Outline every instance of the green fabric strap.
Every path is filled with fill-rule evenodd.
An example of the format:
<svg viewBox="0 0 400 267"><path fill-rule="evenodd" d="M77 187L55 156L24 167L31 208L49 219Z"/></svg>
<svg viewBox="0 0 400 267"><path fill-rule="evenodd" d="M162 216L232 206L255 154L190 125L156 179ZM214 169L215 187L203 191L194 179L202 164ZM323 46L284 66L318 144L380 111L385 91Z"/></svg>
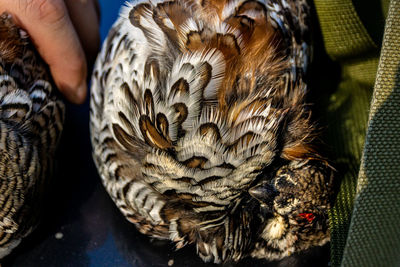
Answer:
<svg viewBox="0 0 400 267"><path fill-rule="evenodd" d="M320 81L317 90L324 91L328 84L338 84L332 93L328 93L328 99L327 108L323 116L328 126L327 135L325 142L331 147L334 166L338 171L336 176L340 181L340 189L335 203L329 214L331 233L331 266L339 266L342 260L343 253L346 243L356 190L357 180L368 119L368 112L377 70L380 48L370 36L368 31L364 26L351 0L314 0L323 38L325 49L330 58L341 65L341 78Z"/></svg>
<svg viewBox="0 0 400 267"><path fill-rule="evenodd" d="M381 54L369 117L368 128L358 181L354 208L348 237L343 257L342 266L400 266L400 1L392 0L389 8Z"/></svg>

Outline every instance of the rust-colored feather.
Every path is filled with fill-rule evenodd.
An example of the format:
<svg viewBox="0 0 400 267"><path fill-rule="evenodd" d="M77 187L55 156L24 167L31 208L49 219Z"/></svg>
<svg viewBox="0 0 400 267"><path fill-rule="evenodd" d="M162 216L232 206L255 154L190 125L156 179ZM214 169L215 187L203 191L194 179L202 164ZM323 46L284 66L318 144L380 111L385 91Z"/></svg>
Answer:
<svg viewBox="0 0 400 267"><path fill-rule="evenodd" d="M20 38L20 32L23 31L8 19L4 19L0 25L0 56L4 62L10 63L14 61L14 59L21 57L23 52L24 47L27 43L27 41ZM5 16L10 16L8 15L2 15Z"/></svg>

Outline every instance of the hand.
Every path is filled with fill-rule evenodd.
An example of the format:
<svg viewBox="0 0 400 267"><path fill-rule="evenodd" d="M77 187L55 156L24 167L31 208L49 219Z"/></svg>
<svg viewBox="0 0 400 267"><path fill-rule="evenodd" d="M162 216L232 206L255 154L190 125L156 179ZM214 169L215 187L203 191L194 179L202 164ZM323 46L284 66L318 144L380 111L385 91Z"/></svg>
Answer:
<svg viewBox="0 0 400 267"><path fill-rule="evenodd" d="M67 99L72 102L78 104L82 103L86 99L87 89L86 81L87 73L87 62L93 63L99 47L99 8L96 0L0 0L0 13L7 12L11 14L18 25L27 31L42 57L46 61L49 66L55 82L57 86Z"/></svg>

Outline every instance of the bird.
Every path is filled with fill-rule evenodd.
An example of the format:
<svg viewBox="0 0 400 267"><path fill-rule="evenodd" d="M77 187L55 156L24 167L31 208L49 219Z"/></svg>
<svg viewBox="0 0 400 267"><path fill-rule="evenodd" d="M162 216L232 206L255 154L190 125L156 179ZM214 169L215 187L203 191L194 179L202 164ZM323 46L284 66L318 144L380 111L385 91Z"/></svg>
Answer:
<svg viewBox="0 0 400 267"><path fill-rule="evenodd" d="M57 95L48 67L40 57L26 32L16 25L11 14L3 13L0 17L0 258L4 257L20 244L22 239L32 232L39 223L43 207L43 201L53 170L53 160L56 147L63 129L64 113L64 104Z"/></svg>
<svg viewBox="0 0 400 267"><path fill-rule="evenodd" d="M121 8L120 15L110 30L97 59L92 77L90 113L90 123L93 157L104 187L126 219L135 225L139 232L154 238L170 240L179 249L190 244L195 246L198 255L206 262L222 263L239 261L246 257L270 260L278 260L309 248L326 244L329 240L328 213L331 204L334 170L327 159L318 152L318 128L311 118L310 105L306 103L307 88L307 69L312 55L312 41L310 33L310 8L306 1L300 0L173 0L169 1L131 1Z"/></svg>

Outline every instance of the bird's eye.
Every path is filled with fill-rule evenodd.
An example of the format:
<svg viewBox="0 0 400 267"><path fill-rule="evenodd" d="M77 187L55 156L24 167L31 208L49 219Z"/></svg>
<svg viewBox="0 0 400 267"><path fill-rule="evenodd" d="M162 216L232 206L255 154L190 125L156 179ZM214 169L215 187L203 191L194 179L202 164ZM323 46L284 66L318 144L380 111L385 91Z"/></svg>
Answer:
<svg viewBox="0 0 400 267"><path fill-rule="evenodd" d="M312 213L301 213L298 215L304 219L306 219L309 223L313 222L314 218L315 220L315 215Z"/></svg>

